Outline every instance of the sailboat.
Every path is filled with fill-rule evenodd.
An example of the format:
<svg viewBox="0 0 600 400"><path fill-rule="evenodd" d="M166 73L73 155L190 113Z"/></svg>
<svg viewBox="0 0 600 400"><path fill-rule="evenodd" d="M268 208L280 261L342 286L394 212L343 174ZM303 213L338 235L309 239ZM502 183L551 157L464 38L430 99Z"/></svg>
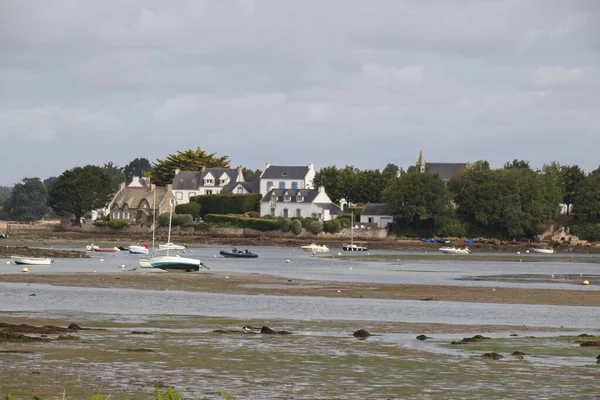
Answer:
<svg viewBox="0 0 600 400"><path fill-rule="evenodd" d="M349 244L344 244L342 248L345 251L359 251L357 252L365 251L369 251L368 247L356 244L355 243L353 239L354 221L354 213L352 213L351 216L351 243ZM363 242L355 242L358 243L365 243Z"/></svg>
<svg viewBox="0 0 600 400"><path fill-rule="evenodd" d="M140 266L147 265L149 264L152 268L156 268L164 270L177 270L189 272L194 271L199 271L200 267L205 267L199 259L181 257L178 255L172 256L169 254L170 248L166 249L167 254L159 256L154 255L143 262L140 259ZM173 205L173 198L170 201L170 210L169 223L168 238L167 242L170 243L172 223Z"/></svg>

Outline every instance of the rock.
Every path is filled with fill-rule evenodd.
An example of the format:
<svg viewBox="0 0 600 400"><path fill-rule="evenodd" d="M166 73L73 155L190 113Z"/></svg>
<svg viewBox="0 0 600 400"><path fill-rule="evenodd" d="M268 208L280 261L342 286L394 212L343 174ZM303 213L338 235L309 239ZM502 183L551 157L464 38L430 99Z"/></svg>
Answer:
<svg viewBox="0 0 600 400"><path fill-rule="evenodd" d="M432 297L429 297L421 299L423 301L436 301L436 299Z"/></svg>
<svg viewBox="0 0 600 400"><path fill-rule="evenodd" d="M134 335L152 335L152 332L142 331L132 331L131 334Z"/></svg>
<svg viewBox="0 0 600 400"><path fill-rule="evenodd" d="M584 333L577 336L578 337L583 337L581 338L586 337L594 337L594 335L591 335Z"/></svg>
<svg viewBox="0 0 600 400"><path fill-rule="evenodd" d="M353 334L353 336L360 339L365 339L372 335L367 331L363 329L362 329L355 331Z"/></svg>
<svg viewBox="0 0 600 400"><path fill-rule="evenodd" d="M31 297L38 296L34 293L32 294L28 295Z"/></svg>
<svg viewBox="0 0 600 400"><path fill-rule="evenodd" d="M68 325L67 329L72 330L81 330L84 328L81 328L78 324L74 323L72 323Z"/></svg>
<svg viewBox="0 0 600 400"><path fill-rule="evenodd" d="M0 331L0 343L3 342L48 342L51 340L46 338L27 336L23 334L14 333L10 332Z"/></svg>
<svg viewBox="0 0 600 400"><path fill-rule="evenodd" d="M514 356L522 356L527 355L529 354L519 351L515 351L511 354Z"/></svg>
<svg viewBox="0 0 600 400"><path fill-rule="evenodd" d="M453 345L459 345L463 344L474 343L483 340L490 339L489 337L485 337L481 335L476 335L470 338L464 338L460 341L454 341L450 343Z"/></svg>
<svg viewBox="0 0 600 400"><path fill-rule="evenodd" d="M517 334L513 334L515 333L511 334L508 336L515 337L520 335Z"/></svg>
<svg viewBox="0 0 600 400"><path fill-rule="evenodd" d="M78 336L70 335L59 335L57 339L59 341L77 340L81 340L80 339Z"/></svg>
<svg viewBox="0 0 600 400"><path fill-rule="evenodd" d="M587 341L580 344L581 347L600 347L600 341Z"/></svg>
<svg viewBox="0 0 600 400"><path fill-rule="evenodd" d="M144 352L148 353L150 352L154 352L154 350L146 348L139 348L135 349L124 349L120 351L125 352L137 352L135 353Z"/></svg>
<svg viewBox="0 0 600 400"><path fill-rule="evenodd" d="M595 358L598 360L600 360L600 355L599 355Z"/></svg>
<svg viewBox="0 0 600 400"><path fill-rule="evenodd" d="M487 358L495 360L498 360L503 358L503 356L495 352L490 352L492 353L486 353L482 355L483 358Z"/></svg>
<svg viewBox="0 0 600 400"><path fill-rule="evenodd" d="M416 339L422 341L426 341L424 340L431 338L423 334L418 336L417 335Z"/></svg>
<svg viewBox="0 0 600 400"><path fill-rule="evenodd" d="M266 326L263 326L260 331L261 334L273 335L276 334L282 335L291 334L291 332L285 331L277 331L270 328Z"/></svg>

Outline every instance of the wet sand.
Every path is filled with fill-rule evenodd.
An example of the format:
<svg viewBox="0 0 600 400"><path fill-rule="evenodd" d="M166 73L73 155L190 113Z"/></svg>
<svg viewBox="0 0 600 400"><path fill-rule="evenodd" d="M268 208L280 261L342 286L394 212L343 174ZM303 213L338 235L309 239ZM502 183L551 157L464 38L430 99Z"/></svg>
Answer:
<svg viewBox="0 0 600 400"><path fill-rule="evenodd" d="M227 294L297 296L351 298L438 301L447 301L489 303L536 304L600 307L600 290L531 289L476 287L432 285L387 284L364 282L347 282L291 279L267 275L256 274L203 272L197 273L183 273L141 272L137 271L114 273L54 273L50 274L38 273L0 275L0 282L5 282L103 288L122 288L152 290L163 290Z"/></svg>

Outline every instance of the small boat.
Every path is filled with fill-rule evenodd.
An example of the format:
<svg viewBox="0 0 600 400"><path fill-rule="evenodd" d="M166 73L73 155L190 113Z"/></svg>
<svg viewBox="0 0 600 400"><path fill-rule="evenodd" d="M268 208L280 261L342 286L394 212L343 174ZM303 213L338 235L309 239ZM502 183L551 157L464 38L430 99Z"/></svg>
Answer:
<svg viewBox="0 0 600 400"><path fill-rule="evenodd" d="M129 246L129 250L130 254L149 254L149 250L147 246L131 245L133 246Z"/></svg>
<svg viewBox="0 0 600 400"><path fill-rule="evenodd" d="M121 250L117 247L107 248L101 248L98 246L92 244L92 245L85 246L87 251L102 252L117 252Z"/></svg>
<svg viewBox="0 0 600 400"><path fill-rule="evenodd" d="M258 258L258 254L250 252L251 251L246 250L244 251L238 250L234 248L230 251L220 251L220 255L227 258Z"/></svg>
<svg viewBox="0 0 600 400"><path fill-rule="evenodd" d="M360 252L367 251L369 250L367 246L359 245L354 243L366 244L364 243L366 242L356 242L353 240L354 220L354 215L352 212L351 217L351 243L349 244L343 244L342 249L345 251L356 251Z"/></svg>
<svg viewBox="0 0 600 400"><path fill-rule="evenodd" d="M452 242L448 239L438 238L439 239L435 239L435 242L442 244L449 244Z"/></svg>
<svg viewBox="0 0 600 400"><path fill-rule="evenodd" d="M153 268L149 258L142 258L138 259L139 266L142 268Z"/></svg>
<svg viewBox="0 0 600 400"><path fill-rule="evenodd" d="M552 249L535 248L531 250L534 252L544 254L552 254L556 252L554 251L556 250Z"/></svg>
<svg viewBox="0 0 600 400"><path fill-rule="evenodd" d="M305 251L316 253L328 252L329 248L325 245L318 245L314 243L310 245L301 246L301 249Z"/></svg>
<svg viewBox="0 0 600 400"><path fill-rule="evenodd" d="M130 246L118 246L117 248L121 251L128 251L130 250Z"/></svg>
<svg viewBox="0 0 600 400"><path fill-rule="evenodd" d="M159 249L164 250L184 250L188 248L188 246L186 245L176 245L172 243L169 242L169 243L159 245Z"/></svg>
<svg viewBox="0 0 600 400"><path fill-rule="evenodd" d="M12 255L11 258L17 265L50 265L52 262L51 258L38 258L34 257L16 256Z"/></svg>
<svg viewBox="0 0 600 400"><path fill-rule="evenodd" d="M443 247L438 250L445 254L462 255L466 255L471 253L471 250L467 247L463 248L449 247Z"/></svg>

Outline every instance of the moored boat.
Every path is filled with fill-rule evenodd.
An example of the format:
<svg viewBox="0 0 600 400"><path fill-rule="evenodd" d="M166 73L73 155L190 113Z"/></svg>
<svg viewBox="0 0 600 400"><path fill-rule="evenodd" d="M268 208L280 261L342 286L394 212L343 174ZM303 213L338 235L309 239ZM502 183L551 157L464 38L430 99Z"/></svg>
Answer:
<svg viewBox="0 0 600 400"><path fill-rule="evenodd" d="M467 247L463 248L449 247L443 247L438 250L445 254L463 255L470 254L471 250Z"/></svg>
<svg viewBox="0 0 600 400"><path fill-rule="evenodd" d="M120 251L118 247L104 248L91 244L91 245L86 246L86 250L88 251L101 252L116 252Z"/></svg>
<svg viewBox="0 0 600 400"><path fill-rule="evenodd" d="M534 252L544 254L552 254L556 252L554 251L556 250L552 249L535 248L531 250Z"/></svg>
<svg viewBox="0 0 600 400"><path fill-rule="evenodd" d="M149 254L149 250L147 246L147 245L142 246L136 245L131 245L133 246L129 246L129 250L130 254Z"/></svg>
<svg viewBox="0 0 600 400"><path fill-rule="evenodd" d="M251 251L246 250L244 251L238 250L234 248L230 251L220 251L220 255L227 258L258 258L258 254L250 252Z"/></svg>
<svg viewBox="0 0 600 400"><path fill-rule="evenodd" d="M43 258L34 257L18 256L13 255L11 258L17 265L49 265L52 263L52 259L47 257Z"/></svg>
<svg viewBox="0 0 600 400"><path fill-rule="evenodd" d="M355 242L353 238L354 224L354 215L352 212L351 217L351 240L350 244L343 244L342 249L345 251L356 251L360 252L367 251L369 250L365 242ZM355 244L358 243L360 244Z"/></svg>
<svg viewBox="0 0 600 400"><path fill-rule="evenodd" d="M188 245L177 245L173 243L169 242L170 243L163 244L159 244L159 249L164 250L184 250L189 247L186 246Z"/></svg>
<svg viewBox="0 0 600 400"><path fill-rule="evenodd" d="M147 262L154 268L171 271L171 270L191 272L194 271L199 271L201 265L204 266L199 259L195 259L191 258L176 256L165 255L163 256L155 256L148 259L147 258ZM139 260L140 266L144 267L142 264L142 260Z"/></svg>
<svg viewBox="0 0 600 400"><path fill-rule="evenodd" d="M305 251L316 253L328 252L329 248L325 245L318 245L314 243L310 245L301 246L301 249Z"/></svg>

